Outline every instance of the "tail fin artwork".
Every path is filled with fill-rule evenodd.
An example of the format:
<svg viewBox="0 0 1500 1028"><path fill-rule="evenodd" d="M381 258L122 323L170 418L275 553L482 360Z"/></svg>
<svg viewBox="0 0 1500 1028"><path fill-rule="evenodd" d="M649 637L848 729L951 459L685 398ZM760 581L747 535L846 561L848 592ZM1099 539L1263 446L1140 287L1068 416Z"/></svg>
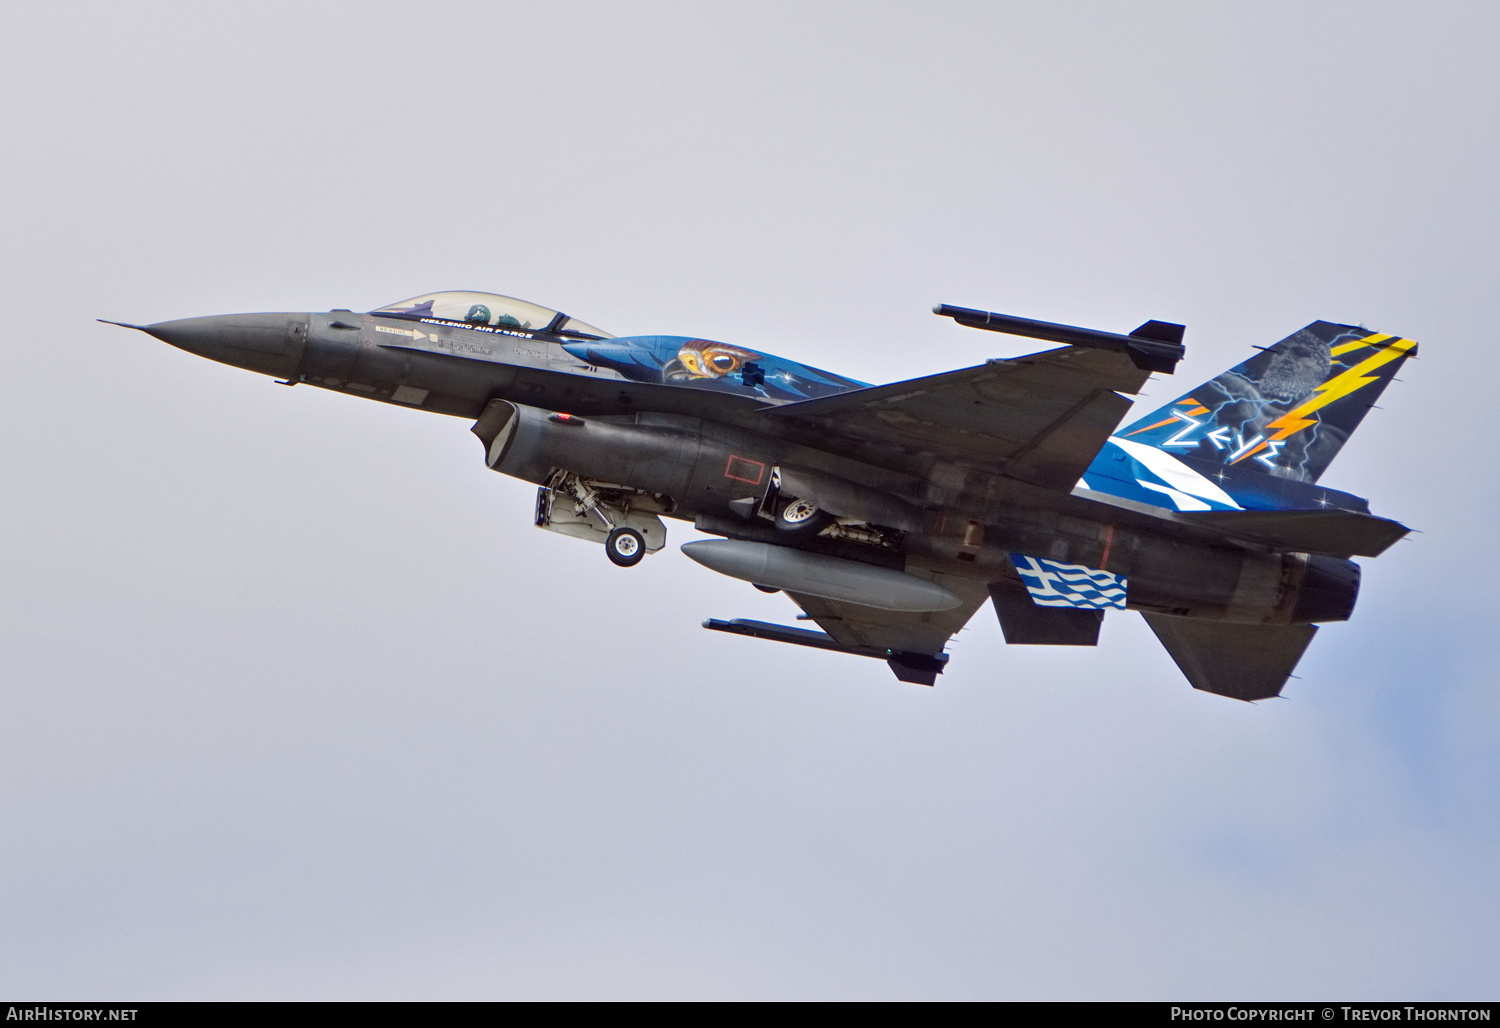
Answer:
<svg viewBox="0 0 1500 1028"><path fill-rule="evenodd" d="M1166 494L1178 510L1288 509L1316 506L1368 510L1360 500L1314 485L1417 345L1411 340L1354 326L1317 321L1116 433L1085 476L1084 488L1167 506L1161 495Z"/></svg>
<svg viewBox="0 0 1500 1028"><path fill-rule="evenodd" d="M1411 340L1319 320L1128 427L1120 437L1212 464L1255 467L1269 474L1306 482L1316 482L1408 356L1416 355L1417 344Z"/></svg>

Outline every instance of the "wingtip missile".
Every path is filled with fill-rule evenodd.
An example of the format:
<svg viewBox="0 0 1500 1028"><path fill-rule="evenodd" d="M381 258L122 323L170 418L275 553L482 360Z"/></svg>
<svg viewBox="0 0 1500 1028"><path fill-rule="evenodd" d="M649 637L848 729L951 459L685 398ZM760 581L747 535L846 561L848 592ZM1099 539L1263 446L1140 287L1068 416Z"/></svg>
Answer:
<svg viewBox="0 0 1500 1028"><path fill-rule="evenodd" d="M933 312L969 327L1077 346L1109 350L1125 353L1140 370L1171 374L1186 352L1181 342L1183 326L1152 320L1128 335L1023 318L975 309L940 304L933 307Z"/></svg>

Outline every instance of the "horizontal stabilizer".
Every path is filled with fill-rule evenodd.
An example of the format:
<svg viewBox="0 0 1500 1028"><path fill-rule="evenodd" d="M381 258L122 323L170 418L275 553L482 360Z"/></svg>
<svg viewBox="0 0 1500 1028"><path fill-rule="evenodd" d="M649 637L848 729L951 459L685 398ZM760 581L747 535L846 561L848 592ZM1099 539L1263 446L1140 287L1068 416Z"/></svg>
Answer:
<svg viewBox="0 0 1500 1028"><path fill-rule="evenodd" d="M1096 646L1104 610L1041 606L1034 602L1026 590L1008 581L991 583L989 590L1007 645L1061 645Z"/></svg>
<svg viewBox="0 0 1500 1028"><path fill-rule="evenodd" d="M1315 625L1264 625L1205 621L1143 612L1143 617L1195 689L1250 702L1277 696L1316 633Z"/></svg>
<svg viewBox="0 0 1500 1028"><path fill-rule="evenodd" d="M1409 528L1395 521L1357 512L1329 509L1325 510L1262 511L1204 511L1179 513L1180 518L1234 535L1273 545L1280 549L1345 557L1357 556L1376 557L1409 533Z"/></svg>

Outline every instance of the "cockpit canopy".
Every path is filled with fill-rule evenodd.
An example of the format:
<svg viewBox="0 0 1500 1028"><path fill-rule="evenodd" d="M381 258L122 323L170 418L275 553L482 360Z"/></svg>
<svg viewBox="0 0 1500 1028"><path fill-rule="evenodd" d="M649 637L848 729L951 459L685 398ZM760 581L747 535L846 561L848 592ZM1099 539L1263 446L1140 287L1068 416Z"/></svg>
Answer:
<svg viewBox="0 0 1500 1028"><path fill-rule="evenodd" d="M423 295L378 309L370 313L441 320L525 331L544 332L574 338L614 338L610 334L553 310L526 301L490 293L462 291L449 291Z"/></svg>

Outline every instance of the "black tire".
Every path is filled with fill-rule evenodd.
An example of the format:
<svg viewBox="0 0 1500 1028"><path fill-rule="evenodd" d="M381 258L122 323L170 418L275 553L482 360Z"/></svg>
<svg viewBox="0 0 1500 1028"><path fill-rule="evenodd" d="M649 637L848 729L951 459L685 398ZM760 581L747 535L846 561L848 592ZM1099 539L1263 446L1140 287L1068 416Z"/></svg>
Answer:
<svg viewBox="0 0 1500 1028"><path fill-rule="evenodd" d="M609 560L620 567L632 567L639 563L647 553L644 538L640 532L632 528L624 527L616 527L608 533L604 546Z"/></svg>
<svg viewBox="0 0 1500 1028"><path fill-rule="evenodd" d="M778 530L789 534L802 536L815 535L833 521L833 517L809 502L798 498L792 498L778 510L775 525Z"/></svg>

